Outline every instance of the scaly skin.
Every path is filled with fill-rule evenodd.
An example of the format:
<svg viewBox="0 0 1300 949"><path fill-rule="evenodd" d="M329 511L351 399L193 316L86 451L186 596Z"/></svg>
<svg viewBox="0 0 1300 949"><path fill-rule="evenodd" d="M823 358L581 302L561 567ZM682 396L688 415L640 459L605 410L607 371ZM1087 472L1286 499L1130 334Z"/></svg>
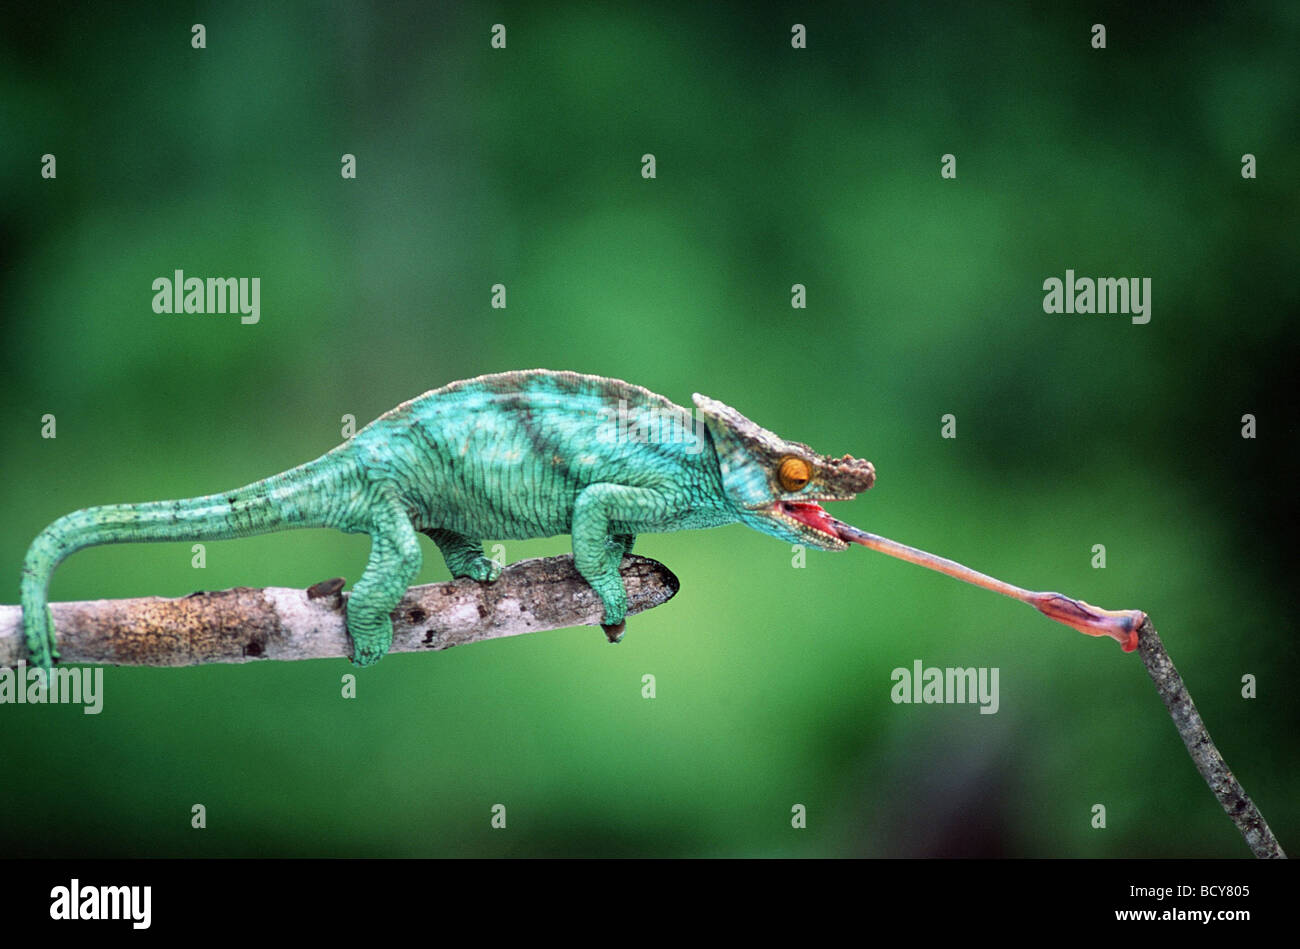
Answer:
<svg viewBox="0 0 1300 949"><path fill-rule="evenodd" d="M376 663L391 646L391 614L422 566L419 532L437 544L453 576L491 582L501 569L483 554L482 539L522 539L571 533L575 566L603 602L605 630L613 641L622 635L627 596L617 568L639 534L743 523L787 541L830 550L846 549L843 540L819 528L800 502L847 499L872 486L872 464L850 458L832 459L764 430L721 402L693 396L706 431L700 433L687 410L638 386L612 379L566 372L531 370L480 376L428 392L382 415L349 441L307 464L230 492L183 500L92 507L59 518L34 539L24 562L21 586L24 629L33 664L48 668L57 654L47 597L50 575L66 556L85 547L116 542L220 540L293 528L324 527L371 535L372 549L366 568L347 601L347 622L357 666ZM792 490L789 473L807 476L807 483ZM662 424L667 418L682 422L676 430Z"/></svg>

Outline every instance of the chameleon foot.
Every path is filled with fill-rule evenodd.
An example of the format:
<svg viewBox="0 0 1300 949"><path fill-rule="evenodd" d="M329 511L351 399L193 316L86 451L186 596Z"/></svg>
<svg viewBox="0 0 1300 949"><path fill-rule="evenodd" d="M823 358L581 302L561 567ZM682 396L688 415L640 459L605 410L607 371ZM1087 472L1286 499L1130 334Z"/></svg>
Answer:
<svg viewBox="0 0 1300 949"><path fill-rule="evenodd" d="M502 567L497 562L483 555L479 555L469 562L457 576L468 577L480 582L493 582L501 575Z"/></svg>
<svg viewBox="0 0 1300 949"><path fill-rule="evenodd" d="M387 654L387 648L369 642L359 643L354 640L354 650L351 662L354 667L362 668L374 665Z"/></svg>
<svg viewBox="0 0 1300 949"><path fill-rule="evenodd" d="M616 643L620 642L624 634L626 625L626 621L621 621L616 624L601 624L601 627L610 643Z"/></svg>

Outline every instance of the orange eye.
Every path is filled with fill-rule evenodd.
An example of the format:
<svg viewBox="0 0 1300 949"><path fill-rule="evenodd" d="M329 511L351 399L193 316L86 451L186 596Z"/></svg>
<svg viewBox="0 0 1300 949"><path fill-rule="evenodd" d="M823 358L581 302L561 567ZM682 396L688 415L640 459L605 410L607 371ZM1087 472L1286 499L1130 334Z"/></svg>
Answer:
<svg viewBox="0 0 1300 949"><path fill-rule="evenodd" d="M779 480L783 489L788 492L796 492L804 488L809 482L811 475L811 467L807 462L800 458L793 456L788 456L781 461L778 471Z"/></svg>

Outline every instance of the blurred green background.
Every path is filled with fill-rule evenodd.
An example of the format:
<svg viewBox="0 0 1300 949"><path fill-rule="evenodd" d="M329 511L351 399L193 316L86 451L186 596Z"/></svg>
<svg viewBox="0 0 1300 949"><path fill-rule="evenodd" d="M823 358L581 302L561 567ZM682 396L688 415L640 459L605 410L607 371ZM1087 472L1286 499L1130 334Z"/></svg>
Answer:
<svg viewBox="0 0 1300 949"><path fill-rule="evenodd" d="M700 390L787 437L874 460L878 486L833 514L1027 586L1151 613L1224 754L1286 846L1300 848L1294 588L1296 346L1300 7L1289 3L1116 7L845 5L327 4L221 4L8 9L0 36L0 303L4 335L0 565L15 603L24 548L50 520L79 507L222 491L293 466L337 445L344 413L364 422L419 392L480 373L537 366L623 377L686 404ZM684 855L735 856L1248 856L1245 845L1193 768L1137 657L1049 622L1021 605L863 550L810 554L803 570L777 540L736 527L642 538L637 552L665 561L683 580L676 600L632 620L619 648L586 627L388 660L360 674L356 700L339 698L344 660L168 670L106 669L104 713L0 705L0 854L77 856ZM188 543L102 547L73 556L53 577L56 601L359 578L367 538L305 530L208 545L206 570L193 570ZM179 268L194 276L261 276L261 321L153 314L151 282ZM1083 275L1152 277L1152 319L1044 314L1042 282L1069 269ZM1001 707L893 705L890 671L913 663L999 668ZM567 552L567 537L507 544L508 559ZM430 546L421 582L447 577ZM791 23L807 25L808 49L791 49ZM208 829L190 829L191 804L207 806ZM342 154L357 155L357 180L340 178ZM792 284L807 285L807 310L790 308ZM1107 49L1091 48L1091 23L1107 25ZM957 180L939 177L942 154L957 156ZM507 49L489 48L492 24L507 26ZM191 24L207 26L207 49L190 48ZM790 828L791 805L807 806L807 830ZM57 179L40 178L42 154L57 155ZM1240 437L1242 414L1258 417L1258 439ZM958 438L940 439L942 414L956 415ZM495 803L507 805L508 829L489 828ZM489 307L496 282L508 286L508 309ZM1241 698L1242 675L1258 676L1258 699ZM43 414L57 416L57 439L39 437ZM1239 174L1245 152L1258 158L1257 180ZM641 178L642 154L656 155L657 179ZM657 698L641 698L644 673L657 676ZM1089 825L1096 803L1108 808L1106 830Z"/></svg>

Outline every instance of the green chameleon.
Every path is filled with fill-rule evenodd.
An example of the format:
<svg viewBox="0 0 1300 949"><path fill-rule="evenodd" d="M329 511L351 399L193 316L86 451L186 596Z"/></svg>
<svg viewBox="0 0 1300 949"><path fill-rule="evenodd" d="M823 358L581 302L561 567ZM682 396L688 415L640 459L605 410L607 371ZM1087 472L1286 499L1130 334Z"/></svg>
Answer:
<svg viewBox="0 0 1300 949"><path fill-rule="evenodd" d="M371 665L386 655L392 640L391 614L423 565L418 532L434 540L453 576L493 582L502 568L482 552L483 538L522 539L571 534L575 566L603 602L603 628L612 642L622 638L627 596L618 567L638 534L719 526L739 522L792 543L830 550L847 549L833 522L814 501L847 500L872 486L876 474L870 461L830 458L765 430L721 402L696 394L692 397L704 424L694 425L689 411L639 386L604 377L538 369L480 376L432 390L383 414L348 441L314 461L235 490L190 499L92 507L59 518L36 537L25 556L21 582L24 631L32 662L47 669L58 655L47 598L50 575L63 558L85 547L118 542L219 540L295 528L326 527L371 535L368 565L347 601L347 623L357 665Z"/></svg>

